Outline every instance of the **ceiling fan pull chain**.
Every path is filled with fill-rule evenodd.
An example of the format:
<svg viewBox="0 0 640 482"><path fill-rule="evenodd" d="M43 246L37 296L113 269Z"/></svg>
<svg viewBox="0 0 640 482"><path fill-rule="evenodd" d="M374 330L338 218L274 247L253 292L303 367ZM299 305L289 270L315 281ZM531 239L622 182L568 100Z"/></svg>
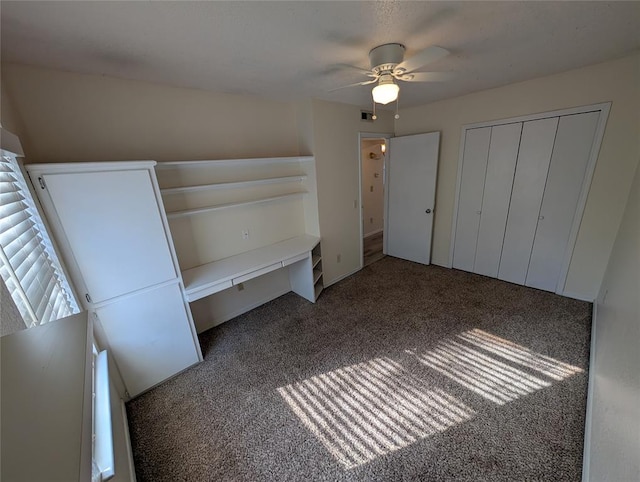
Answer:
<svg viewBox="0 0 640 482"><path fill-rule="evenodd" d="M373 101L373 112L372 119L374 122L377 118L376 111L376 103L377 102Z"/></svg>
<svg viewBox="0 0 640 482"><path fill-rule="evenodd" d="M399 119L399 94L398 92L398 97L396 99L396 112L394 117L396 120Z"/></svg>

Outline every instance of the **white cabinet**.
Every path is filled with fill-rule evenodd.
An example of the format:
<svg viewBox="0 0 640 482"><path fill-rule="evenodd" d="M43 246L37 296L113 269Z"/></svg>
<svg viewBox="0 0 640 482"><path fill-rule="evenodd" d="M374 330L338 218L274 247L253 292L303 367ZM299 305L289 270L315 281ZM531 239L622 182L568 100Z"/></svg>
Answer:
<svg viewBox="0 0 640 482"><path fill-rule="evenodd" d="M97 308L96 312L106 335L128 391L132 394L139 393L163 381L182 369L199 362L190 328L188 316L180 287L176 282L140 293L122 297L115 301Z"/></svg>
<svg viewBox="0 0 640 482"><path fill-rule="evenodd" d="M83 276L87 291L94 304L102 301L149 286L176 278L176 271L174 267L148 169L133 169L135 170L73 173L43 173L39 176L43 179L69 243L73 248L73 255Z"/></svg>
<svg viewBox="0 0 640 482"><path fill-rule="evenodd" d="M562 293L575 239L610 104L592 106L504 121L468 126L464 131L459 170L457 208L453 231L451 262L453 267L549 291Z"/></svg>
<svg viewBox="0 0 640 482"><path fill-rule="evenodd" d="M155 176L153 160L131 162L48 164L27 165L27 169L72 276L77 291L82 294L84 307L96 314L108 348L112 352L130 396L135 396L202 359L190 311L182 293L182 282Z"/></svg>

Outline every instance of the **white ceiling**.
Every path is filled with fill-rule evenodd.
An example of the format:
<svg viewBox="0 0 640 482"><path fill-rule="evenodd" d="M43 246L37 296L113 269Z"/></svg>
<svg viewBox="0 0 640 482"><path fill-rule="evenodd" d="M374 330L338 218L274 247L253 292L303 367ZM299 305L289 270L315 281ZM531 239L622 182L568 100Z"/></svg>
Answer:
<svg viewBox="0 0 640 482"><path fill-rule="evenodd" d="M397 41L407 46L407 57L429 45L440 45L453 53L422 70L453 72L453 79L443 83L401 84L400 107L407 107L545 75L620 57L640 48L640 2L409 2L403 1L331 2L327 1L271 2L198 2L176 1L97 2L75 1L14 2L1 1L1 61L25 63L59 69L156 82L221 92L257 95L282 101L311 97L371 107L370 85L329 92L330 89L365 79L360 73L336 69L333 64L346 63L368 68L368 50L380 44Z"/></svg>

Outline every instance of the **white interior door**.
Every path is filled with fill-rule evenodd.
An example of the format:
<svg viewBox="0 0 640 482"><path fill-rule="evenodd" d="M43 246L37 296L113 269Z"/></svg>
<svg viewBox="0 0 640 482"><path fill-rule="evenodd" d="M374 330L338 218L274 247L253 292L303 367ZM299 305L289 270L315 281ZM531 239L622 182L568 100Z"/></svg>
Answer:
<svg viewBox="0 0 640 482"><path fill-rule="evenodd" d="M584 180L600 112L591 112L582 114L561 117L559 123L552 157L530 261L525 285L549 291L556 291L560 273L568 246L568 242Z"/></svg>
<svg viewBox="0 0 640 482"><path fill-rule="evenodd" d="M437 167L440 133L436 132L391 138L389 152L388 193L388 217L386 237L387 241L387 254L396 257L424 264L430 264Z"/></svg>

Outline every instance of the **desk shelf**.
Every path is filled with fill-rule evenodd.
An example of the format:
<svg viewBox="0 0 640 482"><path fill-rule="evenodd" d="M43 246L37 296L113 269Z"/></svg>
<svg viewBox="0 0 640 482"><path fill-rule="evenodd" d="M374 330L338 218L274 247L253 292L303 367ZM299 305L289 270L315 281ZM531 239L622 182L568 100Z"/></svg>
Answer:
<svg viewBox="0 0 640 482"><path fill-rule="evenodd" d="M292 278L292 290L311 301L315 301L315 297L301 287L296 287L304 285L303 279L313 286L313 272L311 268L311 253L320 241L318 237L303 235L270 245L199 266L182 272L187 300L192 302L280 268L289 267L290 274L294 272L295 282ZM299 274L300 280L296 279Z"/></svg>

